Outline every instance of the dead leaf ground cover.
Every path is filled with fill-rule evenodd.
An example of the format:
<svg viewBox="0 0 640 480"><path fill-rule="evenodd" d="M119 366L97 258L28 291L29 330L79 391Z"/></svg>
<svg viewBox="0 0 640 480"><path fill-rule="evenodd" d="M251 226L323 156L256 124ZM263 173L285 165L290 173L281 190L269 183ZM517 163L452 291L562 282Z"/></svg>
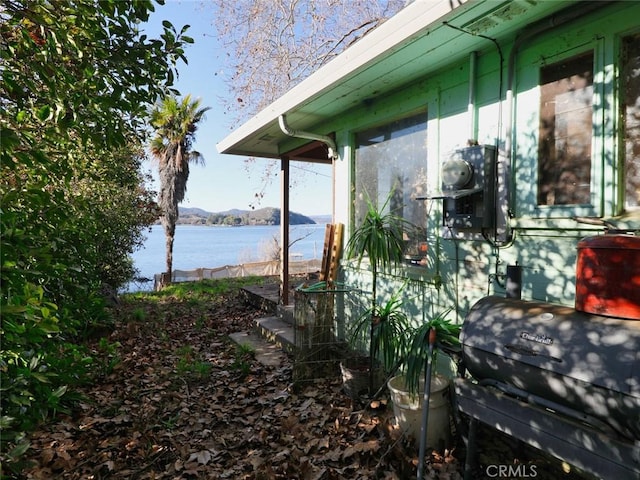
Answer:
<svg viewBox="0 0 640 480"><path fill-rule="evenodd" d="M27 459L31 465L23 471L23 479L392 479L416 478L416 450L402 437L384 400L363 409L343 394L338 377L296 385L292 383L292 359L286 358L280 366L266 367L255 360L250 350L236 346L228 337L230 333L250 330L261 311L243 302L238 293L238 284L227 289L229 282L213 283L187 292L138 295L122 299L114 310L115 324L109 333L92 341L89 347L102 367L94 383L83 391L84 398L72 415L59 417L33 433ZM537 465L550 463L526 452L509 441L489 433L480 448L481 462L535 461ZM427 465L428 478L459 479L463 447L445 455L432 452ZM538 478L558 478L556 464L548 477L539 466Z"/></svg>

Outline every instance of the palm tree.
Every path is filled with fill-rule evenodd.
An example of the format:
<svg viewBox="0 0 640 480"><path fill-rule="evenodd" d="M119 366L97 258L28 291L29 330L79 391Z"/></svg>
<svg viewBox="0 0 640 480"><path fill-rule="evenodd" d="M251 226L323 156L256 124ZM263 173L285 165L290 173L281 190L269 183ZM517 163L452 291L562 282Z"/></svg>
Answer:
<svg viewBox="0 0 640 480"><path fill-rule="evenodd" d="M171 282L173 247L176 223L179 215L178 204L184 199L189 173L189 163L195 162L204 164L204 157L198 152L191 149L197 128L197 124L204 118L204 114L209 108L200 106L200 98L192 101L191 95L187 95L181 100L173 96L167 97L151 109L150 122L155 132L150 145L151 155L157 160L159 169L160 190L158 203L162 212L161 222L165 231L166 241L166 278Z"/></svg>

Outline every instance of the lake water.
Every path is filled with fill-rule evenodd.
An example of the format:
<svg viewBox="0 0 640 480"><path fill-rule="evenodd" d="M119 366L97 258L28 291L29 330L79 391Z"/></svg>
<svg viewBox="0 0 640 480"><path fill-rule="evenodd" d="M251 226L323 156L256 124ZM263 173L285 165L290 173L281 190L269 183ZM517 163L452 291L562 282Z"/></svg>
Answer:
<svg viewBox="0 0 640 480"><path fill-rule="evenodd" d="M199 268L214 268L227 265L235 265L266 260L267 253L273 242L274 237L280 241L280 226L249 226L233 227L177 225L173 251L173 270L191 270ZM134 263L141 277L150 278L165 270L165 235L161 225L154 225L149 232L143 248L133 254ZM324 244L325 224L290 226L290 244L295 241L290 247L290 254L293 260L321 259ZM153 289L153 282L143 287L145 289Z"/></svg>

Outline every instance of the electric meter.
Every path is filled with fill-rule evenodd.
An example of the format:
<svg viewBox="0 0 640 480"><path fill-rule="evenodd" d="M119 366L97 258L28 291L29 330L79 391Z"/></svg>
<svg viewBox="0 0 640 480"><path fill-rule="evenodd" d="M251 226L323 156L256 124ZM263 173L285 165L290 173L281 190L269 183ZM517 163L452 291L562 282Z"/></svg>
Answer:
<svg viewBox="0 0 640 480"><path fill-rule="evenodd" d="M443 163L441 172L443 188L447 190L457 190L462 189L470 183L473 176L473 168L470 163L464 160L459 155L455 155Z"/></svg>

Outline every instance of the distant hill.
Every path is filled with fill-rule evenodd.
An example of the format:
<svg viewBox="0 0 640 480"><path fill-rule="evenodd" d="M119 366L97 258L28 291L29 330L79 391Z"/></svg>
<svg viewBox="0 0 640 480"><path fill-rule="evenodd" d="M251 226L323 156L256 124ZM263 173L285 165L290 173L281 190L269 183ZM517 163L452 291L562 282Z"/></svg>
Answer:
<svg viewBox="0 0 640 480"><path fill-rule="evenodd" d="M255 225L280 225L280 208L267 207L255 210L244 210L236 209L220 212L209 212L199 208L187 208L179 207L179 218L177 224L200 225L227 225L232 226ZM290 211L290 225L314 224L316 223L313 219L304 215Z"/></svg>
<svg viewBox="0 0 640 480"><path fill-rule="evenodd" d="M199 216L206 217L211 214L211 213L204 210L200 208L192 207L179 207L179 215L182 216Z"/></svg>
<svg viewBox="0 0 640 480"><path fill-rule="evenodd" d="M314 215L310 217L318 224L331 224L333 219L332 215Z"/></svg>

